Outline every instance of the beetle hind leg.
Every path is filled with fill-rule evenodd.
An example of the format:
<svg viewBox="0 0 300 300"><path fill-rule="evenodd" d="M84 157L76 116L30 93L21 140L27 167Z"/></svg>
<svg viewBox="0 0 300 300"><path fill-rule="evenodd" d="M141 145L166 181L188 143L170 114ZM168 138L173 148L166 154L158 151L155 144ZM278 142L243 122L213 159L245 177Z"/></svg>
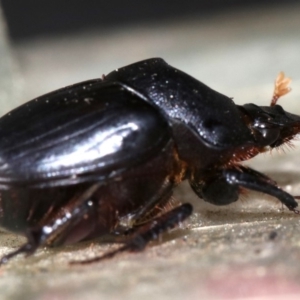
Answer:
<svg viewBox="0 0 300 300"><path fill-rule="evenodd" d="M29 242L27 242L16 250L8 254L1 257L0 262L0 266L7 263L10 259L20 254L24 254L27 256L28 256L34 253L37 248L37 245L36 247L34 246Z"/></svg>
<svg viewBox="0 0 300 300"><path fill-rule="evenodd" d="M185 203L155 218L141 226L137 227L133 229L133 233L127 237L124 242L124 245L117 249L106 253L104 255L87 260L79 261L72 261L71 264L87 264L100 261L105 259L114 257L118 253L126 251L133 252L138 252L144 250L144 249L148 243L157 239L158 239L161 234L176 227L191 215L193 210L192 205L188 203Z"/></svg>
<svg viewBox="0 0 300 300"><path fill-rule="evenodd" d="M49 246L67 244L66 238L67 238L70 231L76 229L76 225L86 218L93 215L95 203L94 204L93 195L101 185L100 183L96 183L88 188L78 197L72 201L62 209L53 212L53 213L48 220L42 222L42 224L38 224L34 227L28 229L26 234L27 242L18 249L4 256L0 260L0 265L6 264L10 259L20 254L24 254L28 256L34 253L41 245L51 245ZM80 236L77 239L82 240Z"/></svg>
<svg viewBox="0 0 300 300"><path fill-rule="evenodd" d="M26 234L27 240L27 242L14 251L11 252L6 255L2 256L0 260L0 266L7 263L9 260L16 256L20 254L25 254L25 256L29 256L35 253L35 252L38 248L40 246L39 239L40 234L40 230L28 230Z"/></svg>

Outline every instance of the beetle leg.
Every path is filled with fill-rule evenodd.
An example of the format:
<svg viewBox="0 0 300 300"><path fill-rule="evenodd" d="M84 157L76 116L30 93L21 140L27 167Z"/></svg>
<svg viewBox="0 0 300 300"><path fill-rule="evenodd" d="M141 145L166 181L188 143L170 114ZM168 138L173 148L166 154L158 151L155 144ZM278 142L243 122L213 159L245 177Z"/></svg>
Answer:
<svg viewBox="0 0 300 300"><path fill-rule="evenodd" d="M193 209L191 204L185 203L169 211L158 217L153 219L146 223L142 226L138 227L131 236L128 236L127 240L124 245L117 249L109 252L101 256L93 258L88 260L80 261L72 261L71 264L87 264L100 261L104 259L111 258L117 254L124 251L136 252L144 250L147 244L152 241L157 239L162 233L174 228L177 226L192 214Z"/></svg>
<svg viewBox="0 0 300 300"><path fill-rule="evenodd" d="M264 181L273 185L277 186L277 182L270 178L266 175L255 170L244 166L238 166L238 169L257 178L262 181Z"/></svg>
<svg viewBox="0 0 300 300"><path fill-rule="evenodd" d="M63 239L68 231L74 227L78 222L82 220L84 216L90 214L88 213L93 212L94 206L93 200L91 198L96 190L97 190L102 183L96 183L86 190L75 202L70 205L71 206L62 213L59 211L51 218L52 222L49 222L41 225L34 228L30 228L26 234L28 241L18 249L4 256L0 260L0 265L7 263L11 258L19 254L23 253L28 256L34 253L39 246L47 244L47 245L60 244L60 239Z"/></svg>
<svg viewBox="0 0 300 300"><path fill-rule="evenodd" d="M167 180L163 186L157 192L144 206L140 208L138 212L134 215L133 220L134 224L136 224L145 219L149 213L151 214L152 212L155 216L157 214L153 211L157 211L155 210L160 209L170 198L172 194L174 187L174 183L168 180ZM159 207L156 206L159 202Z"/></svg>
<svg viewBox="0 0 300 300"><path fill-rule="evenodd" d="M227 182L233 185L238 185L249 189L268 194L276 198L280 201L290 210L298 213L298 210L295 209L298 205L293 196L288 193L284 191L275 184L270 181L266 180L263 174L260 178L258 175L259 173L255 171L256 174L252 174L252 170L245 168L242 172L235 170L228 170L223 172L226 178Z"/></svg>
<svg viewBox="0 0 300 300"><path fill-rule="evenodd" d="M119 221L119 223L113 232L101 238L106 242L115 243L126 244L129 238L141 227L145 224L152 220L154 216L161 215L166 203L168 203L169 199L171 198L174 187L174 183L167 179L162 186L152 198L143 206L131 216L126 216L123 220Z"/></svg>
<svg viewBox="0 0 300 300"><path fill-rule="evenodd" d="M192 180L190 182L192 187L197 194L205 200L214 204L221 205L228 204L237 200L238 200L239 188L241 187L260 192L270 195L276 198L290 210L299 213L296 209L298 205L293 196L279 188L273 180L262 174L252 169L241 166L237 169L226 169L218 173L213 177L203 183L198 184Z"/></svg>
<svg viewBox="0 0 300 300"><path fill-rule="evenodd" d="M39 245L35 245L34 242L29 242L30 238L28 236L28 242L16 250L4 256L0 259L0 266L7 263L10 259L19 254L24 253L27 255L34 253L38 246Z"/></svg>
<svg viewBox="0 0 300 300"><path fill-rule="evenodd" d="M223 175L222 172L218 172L208 179L203 180L199 180L196 178L190 178L189 182L192 188L197 195L205 201L211 203L215 205L227 205L234 202L238 200L239 196L239 187L236 185L232 185L228 183L226 179Z"/></svg>

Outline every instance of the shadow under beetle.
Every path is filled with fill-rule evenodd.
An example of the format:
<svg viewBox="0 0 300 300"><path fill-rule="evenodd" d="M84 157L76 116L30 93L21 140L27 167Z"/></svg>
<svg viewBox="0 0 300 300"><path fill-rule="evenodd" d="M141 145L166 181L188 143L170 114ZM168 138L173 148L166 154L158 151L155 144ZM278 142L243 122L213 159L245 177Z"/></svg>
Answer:
<svg viewBox="0 0 300 300"><path fill-rule="evenodd" d="M35 99L13 110L0 119L0 225L10 231L27 236L27 244L0 259L2 264L19 253L33 254L38 247L63 245L111 234L114 241L123 242L120 248L88 262L110 257L121 251L136 251L144 249L147 243L157 238L159 234L176 226L192 214L192 206L186 203L167 211L165 209L174 188L183 180L188 180L195 193L201 198L216 205L226 205L236 201L243 189L255 190L275 197L290 210L298 213L296 198L279 188L273 180L254 170L241 165L242 162L270 149L278 147L291 141L300 131L300 117L285 111L276 103L279 97L288 92L289 79L280 74L276 81L274 95L270 106L257 106L253 104L237 105L229 98L215 91L183 72L170 66L163 59L153 58L118 69L99 79L87 81L63 88Z"/></svg>

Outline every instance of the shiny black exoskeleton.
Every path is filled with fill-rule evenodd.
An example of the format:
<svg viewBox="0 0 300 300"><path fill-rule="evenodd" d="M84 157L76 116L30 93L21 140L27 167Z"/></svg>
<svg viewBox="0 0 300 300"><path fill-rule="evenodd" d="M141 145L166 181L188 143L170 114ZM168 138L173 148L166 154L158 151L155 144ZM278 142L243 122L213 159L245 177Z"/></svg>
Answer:
<svg viewBox="0 0 300 300"><path fill-rule="evenodd" d="M165 209L175 186L187 178L195 193L204 200L217 205L224 205L237 201L241 190L246 189L259 191L274 196L289 209L296 212L297 203L293 197L278 187L275 182L264 175L240 164L244 161L268 149L278 147L292 139L300 130L300 117L286 112L276 102L279 97L287 92L287 80L281 76L277 81L271 107L260 107L250 103L239 107L229 98L215 91L188 75L170 66L163 59L155 58L139 62L116 70L101 79L87 81L64 88L35 99L15 109L0 119L0 225L10 231L25 235L28 240L24 246L2 258L1 263L5 263L19 253L32 254L40 246L63 245L106 235L112 235L114 241L122 241L124 245L102 257L109 257L123 250L140 251L161 233L174 227L191 215L193 207L187 203L169 210Z"/></svg>

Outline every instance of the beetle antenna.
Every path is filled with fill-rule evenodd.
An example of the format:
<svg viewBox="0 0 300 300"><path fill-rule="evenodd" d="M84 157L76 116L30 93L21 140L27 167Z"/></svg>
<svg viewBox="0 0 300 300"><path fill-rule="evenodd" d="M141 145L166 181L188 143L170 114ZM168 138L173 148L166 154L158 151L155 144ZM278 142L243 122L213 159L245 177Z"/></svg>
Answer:
<svg viewBox="0 0 300 300"><path fill-rule="evenodd" d="M275 81L275 84L274 91L270 106L272 106L276 105L276 104L279 99L279 98L283 96L291 91L291 89L289 86L291 82L291 78L285 76L284 72L280 72L277 77Z"/></svg>

